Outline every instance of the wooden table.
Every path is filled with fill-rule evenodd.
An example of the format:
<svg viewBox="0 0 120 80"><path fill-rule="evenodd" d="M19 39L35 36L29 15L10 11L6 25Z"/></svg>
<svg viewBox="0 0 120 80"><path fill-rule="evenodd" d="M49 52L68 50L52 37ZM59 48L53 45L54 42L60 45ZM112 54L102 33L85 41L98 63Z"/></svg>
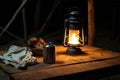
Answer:
<svg viewBox="0 0 120 80"><path fill-rule="evenodd" d="M27 66L29 67L25 70L16 69L13 67L4 65L3 63L0 63L0 67L12 77L13 79L18 80L33 80L50 79L48 78L56 79L69 80L67 79L72 80L81 78L79 79L84 80L95 80L102 77L105 77L105 75L110 75L114 73L119 73L120 71L120 54L119 52L115 52L103 49L90 46L86 45L87 46L81 47L81 49L83 53L79 55L70 55L66 54L66 49L68 48L61 46L56 46L56 63L54 64L47 64L43 63L43 57L40 57L36 56L39 64L38 64L31 66Z"/></svg>

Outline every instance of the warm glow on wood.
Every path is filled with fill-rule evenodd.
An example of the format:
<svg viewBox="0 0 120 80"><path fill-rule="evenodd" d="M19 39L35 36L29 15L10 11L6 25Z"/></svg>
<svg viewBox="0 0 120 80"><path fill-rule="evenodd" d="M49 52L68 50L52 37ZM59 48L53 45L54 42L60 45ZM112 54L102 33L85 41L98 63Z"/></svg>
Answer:
<svg viewBox="0 0 120 80"><path fill-rule="evenodd" d="M79 45L80 44L79 39L79 30L69 30L69 39L68 44L70 44L73 45L71 44L75 45Z"/></svg>

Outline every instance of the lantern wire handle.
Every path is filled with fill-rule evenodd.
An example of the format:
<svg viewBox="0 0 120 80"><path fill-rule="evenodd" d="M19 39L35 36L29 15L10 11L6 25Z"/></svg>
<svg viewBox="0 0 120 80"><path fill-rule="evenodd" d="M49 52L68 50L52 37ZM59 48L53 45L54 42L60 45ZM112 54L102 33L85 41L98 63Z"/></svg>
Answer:
<svg viewBox="0 0 120 80"><path fill-rule="evenodd" d="M67 36L66 37L67 29L66 27L65 29L64 40L64 46L67 46L65 43L66 40L65 40Z"/></svg>
<svg viewBox="0 0 120 80"><path fill-rule="evenodd" d="M82 41L84 43L80 45L83 46L84 46L85 42L84 41L84 30L82 26Z"/></svg>

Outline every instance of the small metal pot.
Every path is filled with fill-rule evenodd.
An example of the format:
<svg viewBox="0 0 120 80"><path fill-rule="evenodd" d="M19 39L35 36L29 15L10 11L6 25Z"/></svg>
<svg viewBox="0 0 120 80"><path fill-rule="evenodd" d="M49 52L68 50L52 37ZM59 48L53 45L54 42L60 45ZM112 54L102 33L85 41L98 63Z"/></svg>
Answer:
<svg viewBox="0 0 120 80"><path fill-rule="evenodd" d="M54 64L55 62L55 46L50 42L49 42L44 46L43 55L43 59L44 63L50 64Z"/></svg>

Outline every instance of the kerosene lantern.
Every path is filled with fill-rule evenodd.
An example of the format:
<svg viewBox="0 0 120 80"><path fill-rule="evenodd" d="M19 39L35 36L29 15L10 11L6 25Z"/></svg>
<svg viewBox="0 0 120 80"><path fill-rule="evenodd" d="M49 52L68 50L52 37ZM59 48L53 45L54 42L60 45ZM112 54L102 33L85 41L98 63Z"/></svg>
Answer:
<svg viewBox="0 0 120 80"><path fill-rule="evenodd" d="M64 40L64 46L68 47L66 53L69 54L81 54L81 50L80 47L84 46L84 31L81 21L80 14L78 10L72 10L74 11L70 11L68 14L68 16L65 20L64 27L65 27Z"/></svg>

